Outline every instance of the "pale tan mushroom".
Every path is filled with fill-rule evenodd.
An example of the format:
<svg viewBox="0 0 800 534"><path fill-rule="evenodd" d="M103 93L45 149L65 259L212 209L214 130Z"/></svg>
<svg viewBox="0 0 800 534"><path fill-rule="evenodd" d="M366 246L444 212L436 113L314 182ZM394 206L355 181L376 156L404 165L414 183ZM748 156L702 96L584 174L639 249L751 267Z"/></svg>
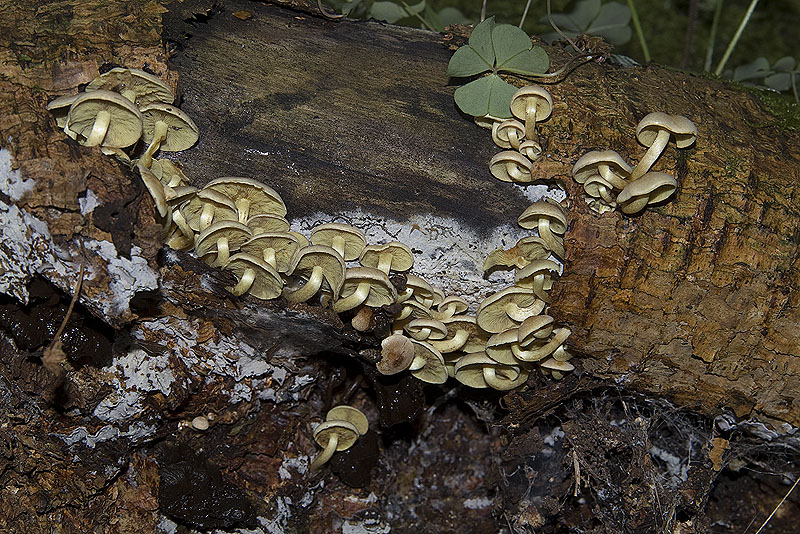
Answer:
<svg viewBox="0 0 800 534"><path fill-rule="evenodd" d="M564 259L564 252L563 235L566 230L567 222L566 215L562 207L556 202L550 199L534 202L518 217L518 224L522 227L528 229L537 228L540 237L557 257Z"/></svg>
<svg viewBox="0 0 800 534"><path fill-rule="evenodd" d="M346 450L352 446L360 435L357 428L353 424L346 421L337 421L326 421L317 426L313 433L315 441L324 449L314 459L311 463L311 468L312 472L317 471L326 463L330 460L334 452Z"/></svg>
<svg viewBox="0 0 800 534"><path fill-rule="evenodd" d="M608 150L604 151L590 151L583 155L575 164L572 169L573 178L579 183L583 184L591 177L599 174L602 178L614 188L621 190L628 184L627 180L632 170L629 164L615 151Z"/></svg>
<svg viewBox="0 0 800 534"><path fill-rule="evenodd" d="M616 200L624 214L632 215L642 210L649 204L654 204L665 200L675 193L677 186L677 181L671 176L665 173L653 171L646 174L637 180L629 184L618 196Z"/></svg>
<svg viewBox="0 0 800 534"><path fill-rule="evenodd" d="M636 135L637 140L648 149L639 162L630 173L630 181L635 181L647 173L666 148L670 138L674 136L677 148L685 148L693 144L697 136L697 130L695 126L688 118L678 115L671 115L660 112L655 112L647 115L638 123Z"/></svg>
<svg viewBox="0 0 800 534"><path fill-rule="evenodd" d="M490 387L497 390L505 391L513 389L525 383L529 374L523 372L519 366L504 365L496 362L487 356L485 352L477 352L464 355L457 361L454 367L454 377L463 384L475 388L485 388Z"/></svg>
<svg viewBox="0 0 800 534"><path fill-rule="evenodd" d="M397 297L396 290L385 273L377 269L366 267L356 267L347 269L339 298L333 305L333 309L338 313L350 310L362 305L377 308L394 303Z"/></svg>
<svg viewBox="0 0 800 534"><path fill-rule="evenodd" d="M414 258L409 246L397 241L392 241L383 245L370 245L365 247L362 252L359 261L363 266L376 268L382 271L388 275L390 271L399 272L405 272L413 268Z"/></svg>
<svg viewBox="0 0 800 534"><path fill-rule="evenodd" d="M148 168L152 162L152 155L159 150L173 152L186 150L195 144L199 137L199 132L197 127L188 115L173 105L156 102L140 108L143 122L142 137L143 142L149 145L139 160Z"/></svg>
<svg viewBox="0 0 800 534"><path fill-rule="evenodd" d="M135 144L141 136L142 130L142 118L138 109L129 101L116 93L107 91L95 91L90 93L81 93L74 101L68 113L65 128L76 134L76 140L86 146L94 146L101 145L113 148L122 148Z"/></svg>
<svg viewBox="0 0 800 534"><path fill-rule="evenodd" d="M515 245L509 249L505 249L499 248L489 253L486 258L483 267L483 272L489 272L495 269L504 268L509 269L513 268L520 269L524 267L534 260L539 259L545 259L549 257L551 252L549 246L540 237L534 236L528 236L519 240Z"/></svg>
<svg viewBox="0 0 800 534"><path fill-rule="evenodd" d="M477 310L476 317L477 324L484 330L491 333L498 333L509 328L516 327L530 316L538 315L544 308L546 303L537 297L533 290L515 286L511 286L492 295L483 301Z"/></svg>
<svg viewBox="0 0 800 534"><path fill-rule="evenodd" d="M227 288L234 296L240 296L246 293L263 300L271 300L280 296L283 285L283 281L276 270L260 258L246 253L240 253L232 255L222 268L233 272L239 281L235 286Z"/></svg>
<svg viewBox="0 0 800 534"><path fill-rule="evenodd" d="M513 115L525 123L525 137L530 140L536 140L536 124L547 119L551 114L553 106L553 101L551 95L544 88L534 85L531 85L520 88L512 97L510 107Z"/></svg>
<svg viewBox="0 0 800 534"><path fill-rule="evenodd" d="M313 229L310 236L310 240L313 245L324 245L332 248L338 252L345 261L352 261L358 259L366 244L365 234L360 230L350 225L341 223L327 223L318 226Z"/></svg>
<svg viewBox="0 0 800 534"><path fill-rule="evenodd" d="M410 365L409 370L414 377L424 382L434 384L441 384L447 381L448 375L443 356L435 348L425 341L412 340L411 341L414 346L414 359Z"/></svg>
<svg viewBox="0 0 800 534"><path fill-rule="evenodd" d="M193 230L197 232L202 232L213 224L222 221L238 221L238 212L235 204L228 196L213 190L202 189L198 191L194 197L181 207L181 214L187 225Z"/></svg>
<svg viewBox="0 0 800 534"><path fill-rule="evenodd" d="M170 88L157 77L142 70L117 67L112 69L96 78L86 86L86 92L92 92L102 90L117 92L131 102L140 107L157 102L172 104L175 98Z"/></svg>
<svg viewBox="0 0 800 534"><path fill-rule="evenodd" d="M518 270L515 274L515 284L520 287L532 289L538 298L546 302L550 302L549 292L551 289L555 278L559 277L560 271L560 266L551 260L543 259L532 260L526 267Z"/></svg>
<svg viewBox="0 0 800 534"><path fill-rule="evenodd" d="M474 317L466 315L456 315L442 320L448 333L446 337L442 339L429 341L430 344L442 354L454 352L462 349L467 343L470 337L477 329L476 321Z"/></svg>
<svg viewBox="0 0 800 534"><path fill-rule="evenodd" d="M381 345L382 349L381 354L381 360L377 362L376 366L378 371L385 375L393 375L408 369L413 361L415 356L414 346L410 339L401 334L393 334L382 340Z"/></svg>
<svg viewBox="0 0 800 534"><path fill-rule="evenodd" d="M263 258L264 261L280 273L286 273L289 269L291 261L296 251L302 247L294 235L284 232L271 232L258 234L252 237L241 246L242 252Z"/></svg>
<svg viewBox="0 0 800 534"><path fill-rule="evenodd" d="M506 149L512 148L518 150L522 141L525 139L525 127L523 123L513 119L509 119L495 125L492 129L492 138L496 145Z"/></svg>
<svg viewBox="0 0 800 534"><path fill-rule="evenodd" d="M312 245L298 250L292 260L287 274L305 278L307 280L297 289L288 289L283 292L289 302L305 302L318 293L322 287L323 282L326 281L334 301L338 298L345 276L345 265L341 256L332 248L322 245Z"/></svg>
<svg viewBox="0 0 800 534"><path fill-rule="evenodd" d="M231 252L238 251L242 244L252 236L251 230L246 226L235 221L222 221L213 224L198 235L195 245L195 254L209 265L220 267L227 263Z"/></svg>
<svg viewBox="0 0 800 534"><path fill-rule="evenodd" d="M283 217L287 212L285 204L278 193L270 187L254 179L242 177L223 177L212 180L205 186L204 190L213 190L222 194L233 200L238 212L238 221L246 225L251 216L266 213L277 215Z"/></svg>
<svg viewBox="0 0 800 534"><path fill-rule="evenodd" d="M492 157L489 164L489 168L492 175L496 178L504 182L527 183L531 182L533 178L531 174L532 162L518 152L505 150Z"/></svg>

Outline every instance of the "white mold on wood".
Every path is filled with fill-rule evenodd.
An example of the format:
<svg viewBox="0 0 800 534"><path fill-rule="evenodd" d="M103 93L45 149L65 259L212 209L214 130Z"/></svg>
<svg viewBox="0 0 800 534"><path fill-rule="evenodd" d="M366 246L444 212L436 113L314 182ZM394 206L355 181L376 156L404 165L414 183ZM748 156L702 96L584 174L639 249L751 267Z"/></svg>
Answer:
<svg viewBox="0 0 800 534"><path fill-rule="evenodd" d="M23 196L34 188L35 184L34 180L24 180L18 170L12 170L12 160L10 152L5 149L0 149L0 192L6 195L14 202L20 200Z"/></svg>
<svg viewBox="0 0 800 534"><path fill-rule="evenodd" d="M109 275L109 285L110 295L106 295L101 305L104 314L110 317L118 317L129 313L129 302L138 291L157 289L158 285L158 274L150 268L145 259L140 256L141 249L133 244L131 248L130 259L119 256L113 244L107 241L88 240L83 243L85 248L98 254L106 263L106 268Z"/></svg>

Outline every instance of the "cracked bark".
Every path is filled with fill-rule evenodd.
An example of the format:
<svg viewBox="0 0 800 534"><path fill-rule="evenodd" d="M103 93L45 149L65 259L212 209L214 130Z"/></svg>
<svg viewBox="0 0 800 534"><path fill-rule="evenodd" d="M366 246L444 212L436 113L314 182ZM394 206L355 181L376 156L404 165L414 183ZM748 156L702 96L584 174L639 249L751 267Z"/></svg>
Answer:
<svg viewBox="0 0 800 534"><path fill-rule="evenodd" d="M181 106L200 126L201 142L176 157L196 186L222 175L253 175L279 190L294 218L360 211L369 220L447 217L479 237L472 249L486 254L491 233L521 213L530 201L520 189L492 180L485 166L495 149L485 131L474 127L456 112L443 70L460 37L351 21L333 22L274 6L232 0L216 11L212 2L103 2L65 2L43 6L31 1L1 9L0 92L11 96L0 101L1 146L32 189L16 199L4 190L3 209L15 206L46 224L53 239L32 244L28 270L69 291L82 262L90 272L81 301L88 311L118 329L140 332L136 342L151 350L183 335L198 354L202 338L236 338L257 350L278 354L269 361L290 377L275 388L277 397L306 389L294 380L305 372L318 372L319 363L296 364L293 356L332 352L353 356L375 342L346 332L335 314L310 307L232 299L223 289L226 276L182 255L161 254L152 208L135 176L95 150L82 148L64 137L45 110L46 102L91 80L103 64L146 67L183 90ZM550 402L604 384L618 384L713 417L726 411L775 426L800 424L800 334L797 200L800 171L798 132L784 129L755 96L720 83L652 67L625 70L593 62L548 87L557 104L551 119L541 125L547 157L534 165L534 175L559 180L567 191L570 217L565 274L554 287L553 316L574 330L570 341L584 378L507 396L508 424L532 420L558 406ZM2 502L17 509L8 525L22 525L42 509L41 525L73 499L112 513L97 497L113 488L115 507L135 509L140 516L124 515L144 531L154 528L155 496L117 475L91 469L114 461L117 446L134 450L138 442L98 444L99 458L82 451L80 468L55 433L66 434L82 425L99 430L91 412L109 390L101 364L80 366L69 373L71 402L80 415L66 422L41 418L37 386L51 379L5 344L2 351L4 398L14 399L11 415L48 431L23 444L36 461L24 465L0 458L0 475L7 473ZM656 110L689 116L701 134L692 150L667 149L655 169L676 174L681 188L673 201L635 218L589 212L569 174L572 163L587 150L612 148L632 160L644 153L633 136L641 116ZM170 395L148 392L146 408L135 417L157 428L148 440L170 435L177 421L208 409L220 415L219 422L241 423L253 403L228 407L218 392L234 385L232 375L214 385L203 381L204 374L173 356L170 365L179 382ZM307 392L288 417L273 406L256 415L259 426L276 427L276 435L240 461L248 467L239 476L226 457L226 469L271 494L295 495L275 475L282 450L313 452L302 417L320 413L320 400ZM93 253L90 243L113 242L116 258L138 258L159 275L159 288L141 288L132 307L110 308L121 274L107 255ZM158 477L152 456L128 456L144 488ZM84 481L67 496L57 495L58 478L68 476ZM451 287L458 284L437 270L418 273ZM92 212L81 208L90 190L100 206ZM21 452L22 432L1 434ZM240 441L252 445L260 433L248 427ZM89 521L79 510L70 512L77 529ZM52 464L44 474L29 475L45 459ZM19 496L7 490L15 484L32 488ZM553 63L560 66L567 58L553 48ZM253 13L246 21L231 15L239 9ZM170 323L170 332L154 327L159 319ZM211 354L196 365L213 365ZM169 64L162 39L173 52ZM433 236L434 227L418 229Z"/></svg>

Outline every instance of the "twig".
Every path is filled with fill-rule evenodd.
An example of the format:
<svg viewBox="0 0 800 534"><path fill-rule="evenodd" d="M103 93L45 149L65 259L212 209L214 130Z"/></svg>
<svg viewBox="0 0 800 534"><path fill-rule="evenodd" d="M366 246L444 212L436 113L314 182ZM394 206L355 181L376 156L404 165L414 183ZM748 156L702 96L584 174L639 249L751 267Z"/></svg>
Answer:
<svg viewBox="0 0 800 534"><path fill-rule="evenodd" d="M798 476L794 483L788 491L766 519L756 532L755 534L759 534L764 528L783 503L784 503L800 481L800 476Z"/></svg>
<svg viewBox="0 0 800 534"><path fill-rule="evenodd" d="M331 20L338 20L343 18L347 15L343 14L337 14L328 12L322 3L322 0L317 0L317 4L321 15L325 18Z"/></svg>
<svg viewBox="0 0 800 534"><path fill-rule="evenodd" d="M519 23L519 28L522 29L523 25L528 13L532 0L527 0L524 10Z"/></svg>
<svg viewBox="0 0 800 534"><path fill-rule="evenodd" d="M738 42L754 11L757 5L759 0L752 0L741 22L729 44L719 64L713 73L717 76L720 76L729 58Z"/></svg>
<svg viewBox="0 0 800 534"><path fill-rule="evenodd" d="M632 21L643 52L645 63L650 63L651 58L647 44L641 25L635 5L633 0L627 0L628 5L632 16Z"/></svg>
<svg viewBox="0 0 800 534"><path fill-rule="evenodd" d="M81 263L78 279L73 290L73 296L65 316L59 328L49 346L43 352L42 360L43 364L47 369L56 374L59 369L58 365L65 360L65 355L62 348L61 341L61 337L80 294L84 273L84 267Z"/></svg>
<svg viewBox="0 0 800 534"><path fill-rule="evenodd" d="M577 52L581 53L582 51L576 44L576 43L565 34L563 32L557 25L552 17L551 4L551 0L547 0L546 3L547 14L548 20L551 25L562 38L569 42L569 43Z"/></svg>
<svg viewBox="0 0 800 534"><path fill-rule="evenodd" d="M716 37L718 27L721 16L724 0L717 0L716 8L713 19L708 42L704 67L704 72L710 72L712 64Z"/></svg>

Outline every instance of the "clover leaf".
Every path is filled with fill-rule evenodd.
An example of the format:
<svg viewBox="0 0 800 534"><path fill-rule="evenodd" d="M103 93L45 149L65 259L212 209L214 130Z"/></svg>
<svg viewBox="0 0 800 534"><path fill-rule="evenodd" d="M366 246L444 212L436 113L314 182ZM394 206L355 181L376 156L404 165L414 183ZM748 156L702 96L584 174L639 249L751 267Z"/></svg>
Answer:
<svg viewBox="0 0 800 534"><path fill-rule="evenodd" d="M549 67L549 59L545 51L540 47L533 47L530 37L518 27L507 24L496 24L493 17L483 21L474 28L467 45L461 47L453 55L448 66L447 74L452 77L468 77L490 72L490 74L472 81L456 90L454 96L456 104L465 113L472 116L491 115L502 118L510 117L510 100L517 88L501 79L497 72L504 72L532 76L545 73Z"/></svg>
<svg viewBox="0 0 800 534"><path fill-rule="evenodd" d="M573 11L568 14L552 14L553 21L566 36L574 38L584 34L600 36L610 43L616 45L621 45L630 40L632 32L629 26L631 18L631 12L628 6L613 1L602 5L600 0L582 0L577 2ZM552 42L560 38L559 33L549 33L542 36L545 41ZM540 19L540 23L550 23L546 16Z"/></svg>

